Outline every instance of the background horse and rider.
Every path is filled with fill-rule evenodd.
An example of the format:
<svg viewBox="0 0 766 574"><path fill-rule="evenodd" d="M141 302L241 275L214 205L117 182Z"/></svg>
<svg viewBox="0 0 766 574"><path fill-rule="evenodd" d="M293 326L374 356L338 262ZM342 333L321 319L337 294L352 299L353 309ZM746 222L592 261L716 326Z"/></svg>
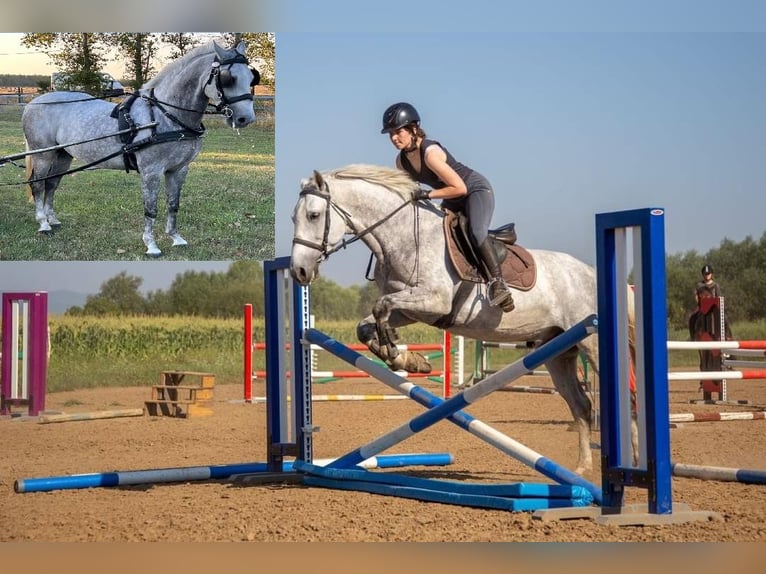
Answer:
<svg viewBox="0 0 766 574"><path fill-rule="evenodd" d="M413 372L429 370L430 366L423 357L413 351L399 351L396 347L398 328L417 322L429 324L469 338L491 341L533 341L541 345L596 312L596 275L592 267L566 253L530 249L525 263L520 264L510 251L507 257L517 266L527 267L523 284L515 284L515 310L507 313L489 304L484 283L461 279L448 254L443 212L429 203L412 200L417 184L403 171L385 167L357 164L330 171L317 172L302 181L300 195L293 212L294 233L290 272L297 282L306 286L317 278L322 261L355 240L362 240L372 252L376 261L374 275L381 294L370 315L360 321L357 328L358 339L393 369ZM579 434L579 457L576 472L592 469L592 456L590 448L591 402L577 375L578 353L582 353L596 374L599 368L597 338L591 335L573 349L549 360L546 364L554 385L569 407Z"/></svg>
<svg viewBox="0 0 766 574"><path fill-rule="evenodd" d="M202 120L210 104L225 117L229 126L236 129L246 127L255 120L252 89L259 81L259 73L248 64L244 41L231 49L225 49L213 42L195 49L169 64L119 106L78 92L52 92L36 98L26 106L22 116L22 124L26 145L27 178L34 200L39 232L47 233L61 224L54 210L54 195L64 175L86 169L108 169L136 171L140 174L144 213L143 239L147 255L155 257L161 254L153 233L158 211L158 196L164 180L167 210L165 231L175 246L186 245L186 240L178 233L177 222L182 189L191 163L201 151L205 127ZM73 159L79 159L84 164L70 171ZM116 193L113 189L102 193Z"/></svg>

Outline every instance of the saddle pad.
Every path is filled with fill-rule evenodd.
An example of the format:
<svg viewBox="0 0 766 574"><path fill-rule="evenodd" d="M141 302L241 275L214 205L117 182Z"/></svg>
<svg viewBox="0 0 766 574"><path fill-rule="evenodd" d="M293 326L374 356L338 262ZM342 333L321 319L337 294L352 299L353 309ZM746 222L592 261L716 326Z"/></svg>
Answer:
<svg viewBox="0 0 766 574"><path fill-rule="evenodd" d="M523 291L531 290L536 282L536 265L533 257L525 248L517 244L509 246L504 244L507 254L501 266L503 277L510 287ZM477 283L485 283L485 278L467 259L453 237L453 217L444 217L444 232L448 255L461 280Z"/></svg>

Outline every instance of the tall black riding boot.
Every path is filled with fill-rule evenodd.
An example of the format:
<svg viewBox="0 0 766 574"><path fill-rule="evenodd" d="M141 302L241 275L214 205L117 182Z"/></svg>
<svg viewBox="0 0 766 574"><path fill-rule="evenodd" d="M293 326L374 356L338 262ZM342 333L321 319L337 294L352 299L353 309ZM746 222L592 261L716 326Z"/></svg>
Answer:
<svg viewBox="0 0 766 574"><path fill-rule="evenodd" d="M478 252L484 264L488 281L488 293L491 305L502 307L504 312L511 312L515 307L511 291L502 276L500 264L490 238L486 238L478 248Z"/></svg>

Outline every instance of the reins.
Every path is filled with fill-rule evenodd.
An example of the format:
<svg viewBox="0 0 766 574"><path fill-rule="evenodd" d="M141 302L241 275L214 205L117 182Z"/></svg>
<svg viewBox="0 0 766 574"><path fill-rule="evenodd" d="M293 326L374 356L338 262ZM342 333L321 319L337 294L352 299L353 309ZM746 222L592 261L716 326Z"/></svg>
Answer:
<svg viewBox="0 0 766 574"><path fill-rule="evenodd" d="M66 148L73 146L118 136L126 133L130 133L131 129L129 128L109 134L95 137L81 141L64 144L60 144L48 147L0 157L0 166L7 162L13 163L13 160L26 158L26 156L39 154ZM156 126L157 122L150 122L150 123L138 126L134 129L142 130ZM25 166L17 166L22 168Z"/></svg>

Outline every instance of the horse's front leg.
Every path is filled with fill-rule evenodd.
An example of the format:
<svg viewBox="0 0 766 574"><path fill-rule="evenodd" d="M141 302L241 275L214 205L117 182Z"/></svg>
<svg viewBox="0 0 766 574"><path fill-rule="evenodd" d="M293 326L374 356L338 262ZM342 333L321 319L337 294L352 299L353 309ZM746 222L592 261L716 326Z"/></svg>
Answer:
<svg viewBox="0 0 766 574"><path fill-rule="evenodd" d="M167 202L168 212L165 232L173 239L173 246L183 246L187 245L187 241L177 232L177 216L180 205L181 190L186 178L188 171L188 165L176 171L167 173L165 177Z"/></svg>
<svg viewBox="0 0 766 574"><path fill-rule="evenodd" d="M144 172L142 180L142 191L144 207L145 222L145 226L142 238L144 243L147 248L146 255L153 257L160 257L161 251L156 243L154 233L154 226L157 215L157 203L160 181L160 174L156 173L148 173Z"/></svg>
<svg viewBox="0 0 766 574"><path fill-rule="evenodd" d="M395 344L398 338L395 328L415 322L410 317L421 315L441 316L449 312L451 303L450 298L446 293L436 293L424 289L414 288L383 295L374 303L372 316L361 323L358 329L358 335L361 341L368 345L371 351L381 358L394 370L405 370L409 372L427 373L432 371L430 363L422 354L411 351L400 351Z"/></svg>
<svg viewBox="0 0 766 574"><path fill-rule="evenodd" d="M387 364L392 370L397 371L401 370L412 373L430 373L432 369L430 362L421 353L399 349L396 344L399 338L396 328L386 321L383 325L379 325L374 316L370 315L360 322L357 326L357 337L360 342L366 345L371 352ZM403 318L395 323L400 326L414 322Z"/></svg>

